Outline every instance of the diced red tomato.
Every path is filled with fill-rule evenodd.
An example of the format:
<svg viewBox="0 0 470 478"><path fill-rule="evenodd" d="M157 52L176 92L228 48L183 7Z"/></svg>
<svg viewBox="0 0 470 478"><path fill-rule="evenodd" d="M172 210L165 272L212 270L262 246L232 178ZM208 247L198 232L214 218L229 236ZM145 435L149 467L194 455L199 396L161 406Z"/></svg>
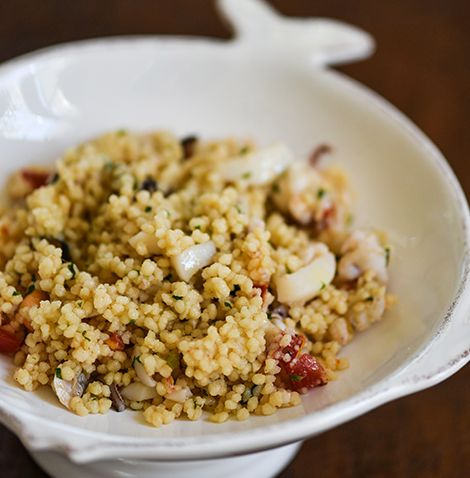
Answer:
<svg viewBox="0 0 470 478"><path fill-rule="evenodd" d="M9 354L14 354L20 347L22 341L18 339L15 335L7 331L0 329L0 353Z"/></svg>
<svg viewBox="0 0 470 478"><path fill-rule="evenodd" d="M297 358L285 364L284 368L289 377L292 390L296 391L313 388L327 383L327 375L322 365L313 357L306 353L301 355Z"/></svg>
<svg viewBox="0 0 470 478"><path fill-rule="evenodd" d="M124 350L125 346L125 344L122 339L120 335L114 332L113 332L108 340L104 342L110 347L112 351L120 351Z"/></svg>

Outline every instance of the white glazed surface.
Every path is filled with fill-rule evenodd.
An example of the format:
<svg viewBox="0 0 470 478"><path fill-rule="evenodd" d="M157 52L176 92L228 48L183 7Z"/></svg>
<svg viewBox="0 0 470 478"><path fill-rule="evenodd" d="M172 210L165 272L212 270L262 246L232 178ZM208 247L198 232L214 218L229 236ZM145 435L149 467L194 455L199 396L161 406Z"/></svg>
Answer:
<svg viewBox="0 0 470 478"><path fill-rule="evenodd" d="M60 451L76 462L122 458L164 460L205 459L264 450L309 437L351 419L387 401L428 387L451 375L467 362L470 346L468 275L468 208L459 184L439 151L413 124L377 95L337 73L325 69L326 64L366 57L374 47L369 35L339 23L321 20L282 19L258 0L224 0L219 2L240 33L234 42L147 37L100 40L56 47L15 60L0 67L0 178L25 164L50 162L68 147L108 131L123 128L140 131L168 128L181 136L195 133L204 139L251 135L261 144L281 138L300 156L305 155L320 142L334 146L333 160L347 170L358 194L356 225L386 230L393 246L391 290L399 297L399 304L387 313L383 321L359 335L342 351L352 364L337 381L310 392L299 407L285 409L269 417L253 417L245 422L230 421L220 426L204 420L196 422L178 421L157 430L146 425L140 413L128 412L81 418L65 410L46 388L30 394L21 390L12 379L13 366L9 358L0 358L0 419L13 430L30 450Z"/></svg>

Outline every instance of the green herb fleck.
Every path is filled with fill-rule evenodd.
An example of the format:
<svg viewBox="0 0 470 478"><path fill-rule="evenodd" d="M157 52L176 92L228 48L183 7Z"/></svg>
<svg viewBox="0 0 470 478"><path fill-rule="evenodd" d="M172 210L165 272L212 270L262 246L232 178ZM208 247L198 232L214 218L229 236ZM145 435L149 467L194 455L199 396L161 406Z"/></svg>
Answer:
<svg viewBox="0 0 470 478"><path fill-rule="evenodd" d="M135 324L135 319L131 319L128 324L128 325Z"/></svg>
<svg viewBox="0 0 470 478"><path fill-rule="evenodd" d="M103 169L106 171L112 171L116 166L116 164L115 163L111 161L108 161L104 164Z"/></svg>
<svg viewBox="0 0 470 478"><path fill-rule="evenodd" d="M70 280L74 280L76 275L75 268L74 264L73 263L69 263L67 267L72 274L72 276Z"/></svg>
<svg viewBox="0 0 470 478"><path fill-rule="evenodd" d="M30 294L35 290L35 288L34 284L31 284L28 288L24 296L24 298L28 296Z"/></svg>
<svg viewBox="0 0 470 478"><path fill-rule="evenodd" d="M194 227L195 230L199 230L202 228L200 227L202 226L198 225Z"/></svg>
<svg viewBox="0 0 470 478"><path fill-rule="evenodd" d="M138 180L136 176L133 176L133 190L136 191L137 191L139 185Z"/></svg>
<svg viewBox="0 0 470 478"><path fill-rule="evenodd" d="M208 396L208 394L206 390L204 389L202 389L203 394L206 396Z"/></svg>
<svg viewBox="0 0 470 478"><path fill-rule="evenodd" d="M385 253L386 263L386 267L388 267L389 266L390 258L391 251L389 247L387 247L384 249Z"/></svg>
<svg viewBox="0 0 470 478"><path fill-rule="evenodd" d="M292 374L289 375L289 376L291 380L296 381L294 382L298 382L301 381L304 377L298 375Z"/></svg>
<svg viewBox="0 0 470 478"><path fill-rule="evenodd" d="M236 292L240 291L241 289L239 285L238 284L234 284L234 289L230 293L231 296L236 296Z"/></svg>
<svg viewBox="0 0 470 478"><path fill-rule="evenodd" d="M170 280L172 278L172 274L170 273L166 275L163 280Z"/></svg>
<svg viewBox="0 0 470 478"><path fill-rule="evenodd" d="M272 313L271 312L267 312L267 317L270 321L272 318Z"/></svg>
<svg viewBox="0 0 470 478"><path fill-rule="evenodd" d="M82 336L88 341L91 341L91 339L86 336L86 330L82 332Z"/></svg>
<svg viewBox="0 0 470 478"><path fill-rule="evenodd" d="M320 290L323 290L326 286L327 285L323 282L320 284L322 284Z"/></svg>
<svg viewBox="0 0 470 478"><path fill-rule="evenodd" d="M229 308L232 309L232 304L231 306L230 302L226 301L224 302L224 306Z"/></svg>
<svg viewBox="0 0 470 478"><path fill-rule="evenodd" d="M116 132L116 135L120 137L127 135L127 131L125 129L121 129Z"/></svg>
<svg viewBox="0 0 470 478"><path fill-rule="evenodd" d="M244 155L251 149L247 146L243 147L240 151L240 154L243 155Z"/></svg>
<svg viewBox="0 0 470 478"><path fill-rule="evenodd" d="M281 192L281 188L279 184L279 182L278 184L277 182L273 184L273 192L277 194L279 194Z"/></svg>
<svg viewBox="0 0 470 478"><path fill-rule="evenodd" d="M243 173L241 176L242 179L246 179L246 180L250 178L252 176L252 172L248 171L248 172Z"/></svg>
<svg viewBox="0 0 470 478"><path fill-rule="evenodd" d="M239 214L242 214L242 211L238 205L233 206L235 207Z"/></svg>
<svg viewBox="0 0 470 478"><path fill-rule="evenodd" d="M56 368L55 371L55 375L58 379L62 380L61 368L60 370L60 368Z"/></svg>
<svg viewBox="0 0 470 478"><path fill-rule="evenodd" d="M56 172L49 182L48 184L53 184L57 183L60 178L59 174Z"/></svg>
<svg viewBox="0 0 470 478"><path fill-rule="evenodd" d="M292 271L287 265L286 268L286 272L287 274L291 274L292 272Z"/></svg>
<svg viewBox="0 0 470 478"><path fill-rule="evenodd" d="M18 296L22 294L18 293L20 292L14 291L12 295L13 296Z"/></svg>
<svg viewBox="0 0 470 478"><path fill-rule="evenodd" d="M147 213L152 211L152 207L151 206L147 206L145 209L146 214Z"/></svg>
<svg viewBox="0 0 470 478"><path fill-rule="evenodd" d="M83 304L83 303L81 300L79 303L78 301L78 306L81 308Z"/></svg>
<svg viewBox="0 0 470 478"><path fill-rule="evenodd" d="M181 296L173 295L172 297L176 300L182 300L183 298L183 296Z"/></svg>
<svg viewBox="0 0 470 478"><path fill-rule="evenodd" d="M322 188L320 188L317 192L317 198L319 199L323 198L326 193L326 191Z"/></svg>
<svg viewBox="0 0 470 478"><path fill-rule="evenodd" d="M374 300L373 297L368 297L364 300L367 301L373 301Z"/></svg>
<svg viewBox="0 0 470 478"><path fill-rule="evenodd" d="M92 398L93 401L97 401L97 398L95 397Z"/></svg>
<svg viewBox="0 0 470 478"><path fill-rule="evenodd" d="M137 272L137 273L139 276L141 272L139 271L141 270L135 270L133 271Z"/></svg>
<svg viewBox="0 0 470 478"><path fill-rule="evenodd" d="M173 352L169 354L166 359L166 363L172 368L173 371L175 369L179 361L179 355L176 353Z"/></svg>
<svg viewBox="0 0 470 478"><path fill-rule="evenodd" d="M132 362L132 367L133 369L136 361L143 365L143 364L140 359L140 356L134 356Z"/></svg>
<svg viewBox="0 0 470 478"><path fill-rule="evenodd" d="M32 274L32 281L35 282L36 282L37 279L36 278L35 274Z"/></svg>

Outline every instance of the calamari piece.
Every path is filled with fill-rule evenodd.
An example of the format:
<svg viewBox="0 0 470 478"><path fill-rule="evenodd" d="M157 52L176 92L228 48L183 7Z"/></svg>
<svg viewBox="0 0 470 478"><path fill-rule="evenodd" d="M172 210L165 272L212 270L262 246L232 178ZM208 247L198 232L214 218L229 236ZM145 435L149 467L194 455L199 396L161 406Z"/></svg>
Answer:
<svg viewBox="0 0 470 478"><path fill-rule="evenodd" d="M280 142L277 142L270 145L239 156L222 164L219 171L222 177L228 181L234 181L242 180L251 185L261 185L270 183L285 170L294 159L293 155L286 145Z"/></svg>
<svg viewBox="0 0 470 478"><path fill-rule="evenodd" d="M176 271L181 280L188 282L194 274L200 269L208 265L211 261L216 251L215 245L211 240L203 244L198 244L190 247L179 254L171 258L171 262L173 267Z"/></svg>
<svg viewBox="0 0 470 478"><path fill-rule="evenodd" d="M385 249L381 246L377 237L374 233L366 233L362 231L354 231L346 240L341 249L342 256L339 261L338 266L338 280L344 282L355 280L362 274L368 270L373 270L376 274L376 279L380 282L384 284L388 281L387 262L387 255Z"/></svg>
<svg viewBox="0 0 470 478"><path fill-rule="evenodd" d="M88 381L83 373L80 374L72 380L64 380L58 377L56 372L53 382L52 386L60 402L70 410L70 403L71 399L77 396L80 397L82 396L88 384Z"/></svg>
<svg viewBox="0 0 470 478"><path fill-rule="evenodd" d="M330 251L326 254L322 255L292 274L286 274L276 278L276 284L277 298L280 303L304 303L313 298L326 286L330 284L334 277L336 268L335 256Z"/></svg>

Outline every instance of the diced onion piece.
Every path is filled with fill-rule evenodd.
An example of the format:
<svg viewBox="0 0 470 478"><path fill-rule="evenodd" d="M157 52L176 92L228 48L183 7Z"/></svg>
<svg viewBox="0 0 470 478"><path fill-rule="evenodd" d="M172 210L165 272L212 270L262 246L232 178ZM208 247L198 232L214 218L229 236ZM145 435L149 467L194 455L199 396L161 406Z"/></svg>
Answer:
<svg viewBox="0 0 470 478"><path fill-rule="evenodd" d="M134 382L129 385L121 390L121 395L128 400L135 401L140 401L152 399L158 396L158 393L155 387L151 387L139 382Z"/></svg>
<svg viewBox="0 0 470 478"><path fill-rule="evenodd" d="M329 252L315 259L309 264L305 266L293 273L284 275L277 278L276 283L277 297L280 303L290 303L305 302L316 296L322 288L331 283L335 273L336 265L335 256Z"/></svg>
<svg viewBox="0 0 470 478"><path fill-rule="evenodd" d="M192 276L200 269L209 264L216 251L215 245L211 240L203 244L198 244L190 247L179 254L171 258L171 262L173 267L182 281L189 281Z"/></svg>
<svg viewBox="0 0 470 478"><path fill-rule="evenodd" d="M247 184L256 185L266 184L272 181L285 170L294 159L292 152L288 149L286 145L280 142L277 142L270 145L230 160L222 165L220 171L221 176L226 180L230 181L245 180Z"/></svg>
<svg viewBox="0 0 470 478"><path fill-rule="evenodd" d="M150 376L147 372L143 364L139 360L141 352L139 347L135 347L133 357L133 366L139 380L145 385L149 387L156 387L156 382Z"/></svg>
<svg viewBox="0 0 470 478"><path fill-rule="evenodd" d="M146 255L161 254L162 252L161 248L158 245L158 240L159 240L156 236L145 233L141 231L129 239L128 241L131 246L135 248L138 253L142 255ZM138 245L142 242L145 246L148 252L142 254Z"/></svg>
<svg viewBox="0 0 470 478"><path fill-rule="evenodd" d="M172 400L176 402L183 403L190 397L192 396L192 391L188 388L185 388L172 392L165 395L165 398L168 399Z"/></svg>

